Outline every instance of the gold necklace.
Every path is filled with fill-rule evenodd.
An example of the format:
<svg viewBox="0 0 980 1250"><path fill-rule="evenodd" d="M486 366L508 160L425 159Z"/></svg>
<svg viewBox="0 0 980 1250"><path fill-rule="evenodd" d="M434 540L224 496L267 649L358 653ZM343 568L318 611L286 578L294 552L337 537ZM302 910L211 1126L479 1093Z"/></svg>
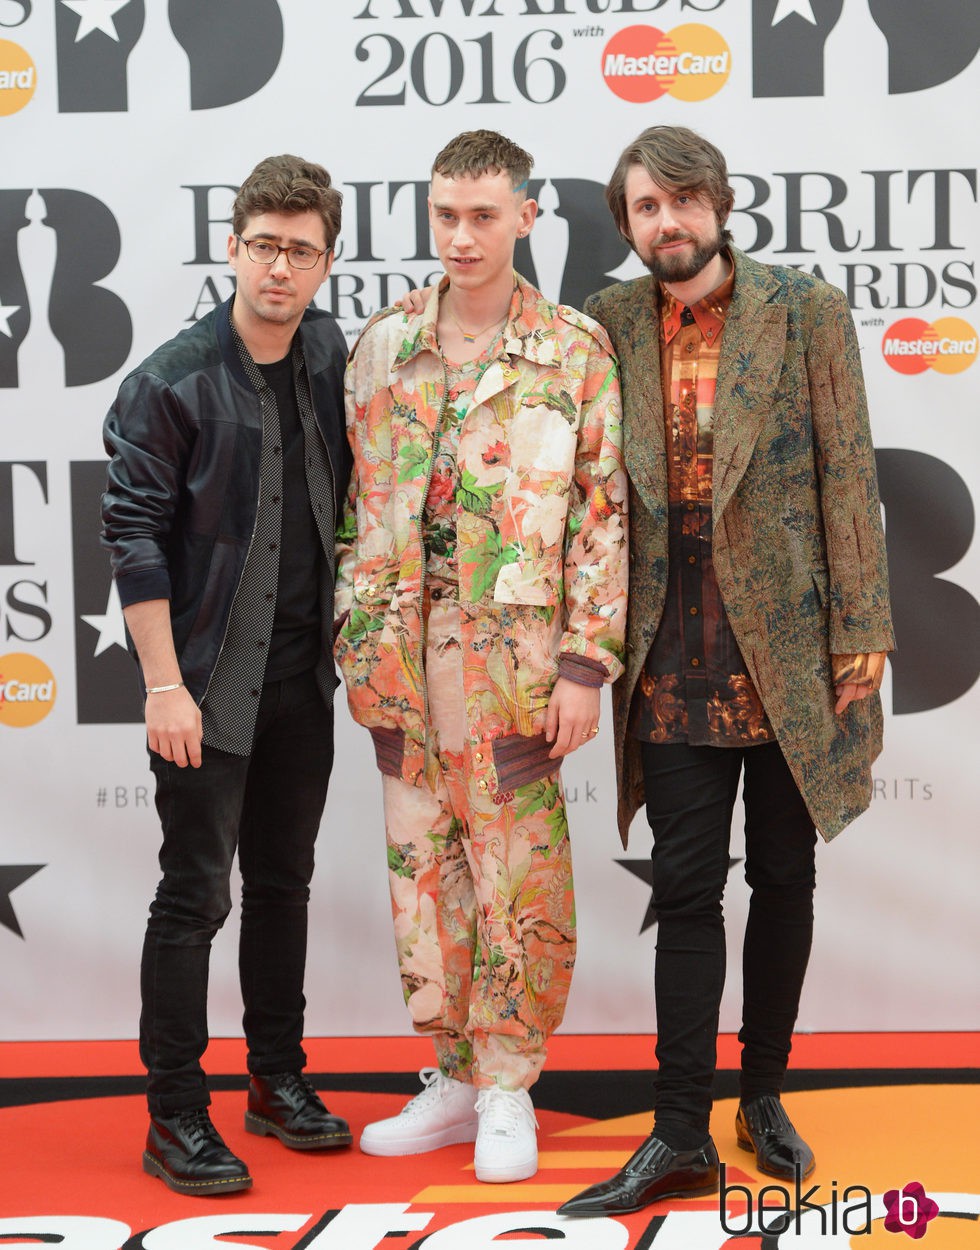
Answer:
<svg viewBox="0 0 980 1250"><path fill-rule="evenodd" d="M508 312L502 317L491 323L482 329L470 332L463 327L455 316L450 308L445 307L451 319L460 331L462 335L464 342L471 344L488 331L502 325L507 319Z"/></svg>

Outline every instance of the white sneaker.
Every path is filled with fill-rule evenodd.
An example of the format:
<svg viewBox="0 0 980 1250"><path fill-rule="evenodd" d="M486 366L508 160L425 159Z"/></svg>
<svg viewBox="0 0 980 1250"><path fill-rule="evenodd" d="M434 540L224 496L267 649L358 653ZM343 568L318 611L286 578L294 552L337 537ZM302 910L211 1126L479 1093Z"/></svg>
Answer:
<svg viewBox="0 0 980 1250"><path fill-rule="evenodd" d="M399 1156L425 1153L451 1144L475 1141L478 1123L475 1107L477 1092L474 1086L446 1077L438 1069L421 1069L419 1074L424 1087L422 1092L410 1100L398 1115L366 1125L360 1138L360 1149L367 1154L378 1156Z"/></svg>
<svg viewBox="0 0 980 1250"><path fill-rule="evenodd" d="M518 1181L532 1177L538 1169L537 1124L532 1103L526 1090L510 1091L495 1087L480 1090L476 1105L479 1121L474 1160L476 1178L482 1182L500 1183Z"/></svg>

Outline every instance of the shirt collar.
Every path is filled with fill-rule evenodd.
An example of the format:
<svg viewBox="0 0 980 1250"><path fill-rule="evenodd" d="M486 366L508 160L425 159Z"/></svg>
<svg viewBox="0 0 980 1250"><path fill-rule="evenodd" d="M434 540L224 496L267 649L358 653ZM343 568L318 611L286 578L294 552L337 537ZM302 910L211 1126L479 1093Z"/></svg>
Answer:
<svg viewBox="0 0 980 1250"><path fill-rule="evenodd" d="M559 359L556 333L553 327L537 310L537 300L541 298L515 271L514 278L515 284L511 304L501 336L498 356L521 356L535 363L546 365L556 364ZM406 337L394 361L394 367L399 367L425 350L440 353L436 331L439 297L448 289L449 281L445 276L437 288L431 292L423 311L415 322L415 332Z"/></svg>
<svg viewBox="0 0 980 1250"><path fill-rule="evenodd" d="M712 291L690 306L690 311L702 335L709 345L713 345L719 337L724 326L734 287L734 266L727 251L725 255L732 265L725 279ZM678 300L661 283L660 292L661 326L665 343L670 343L681 327L683 314L687 306Z"/></svg>

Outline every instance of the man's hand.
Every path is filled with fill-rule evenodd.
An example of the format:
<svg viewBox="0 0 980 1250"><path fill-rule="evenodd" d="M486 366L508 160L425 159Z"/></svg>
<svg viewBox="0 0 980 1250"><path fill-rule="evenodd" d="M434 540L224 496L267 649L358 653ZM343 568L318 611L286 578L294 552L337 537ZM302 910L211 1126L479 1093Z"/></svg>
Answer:
<svg viewBox="0 0 980 1250"><path fill-rule="evenodd" d="M179 767L191 766L198 769L201 765L202 719L200 709L184 686L175 690L146 695L145 720L149 747L167 761L172 761Z"/></svg>
<svg viewBox="0 0 980 1250"><path fill-rule="evenodd" d="M840 715L851 702L865 698L879 689L883 678L886 656L885 652L846 655L832 655L832 661L837 699L835 706L835 713Z"/></svg>
<svg viewBox="0 0 980 1250"><path fill-rule="evenodd" d="M421 289L414 289L408 292L395 302L395 306L399 307L408 315L418 315L423 311L426 302L433 289L432 285Z"/></svg>
<svg viewBox="0 0 980 1250"><path fill-rule="evenodd" d="M180 767L201 767L202 720L199 708L185 687L180 685L181 675L173 641L169 601L159 599L136 602L123 608L124 616L141 663L146 688L175 685L175 689L146 694L145 719L149 747L164 759L175 763Z"/></svg>
<svg viewBox="0 0 980 1250"><path fill-rule="evenodd" d="M588 686L560 677L556 682L549 703L546 724L546 737L553 745L548 757L558 758L569 754L592 739L598 731L601 689Z"/></svg>

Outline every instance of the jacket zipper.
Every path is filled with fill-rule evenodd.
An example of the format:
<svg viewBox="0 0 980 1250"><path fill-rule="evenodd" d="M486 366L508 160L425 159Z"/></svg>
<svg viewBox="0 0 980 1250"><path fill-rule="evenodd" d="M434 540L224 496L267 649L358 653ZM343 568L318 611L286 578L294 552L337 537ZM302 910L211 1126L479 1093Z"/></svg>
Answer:
<svg viewBox="0 0 980 1250"><path fill-rule="evenodd" d="M426 617L424 607L424 601L426 574L426 554L423 530L423 514L434 470L436 454L444 415L448 399L448 374L444 360L441 360L444 390L435 427L429 466L417 521L420 550L420 583L419 598L420 620L420 647L419 664L423 701L423 750L427 749L429 713L425 664L426 642Z"/></svg>

